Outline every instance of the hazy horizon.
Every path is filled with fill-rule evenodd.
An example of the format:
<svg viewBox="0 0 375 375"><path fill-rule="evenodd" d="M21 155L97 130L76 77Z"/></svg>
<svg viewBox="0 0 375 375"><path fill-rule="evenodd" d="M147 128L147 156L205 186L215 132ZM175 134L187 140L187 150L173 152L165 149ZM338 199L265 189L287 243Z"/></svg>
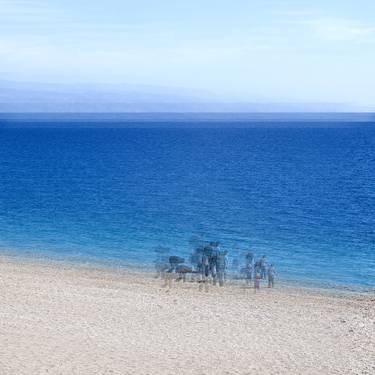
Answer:
<svg viewBox="0 0 375 375"><path fill-rule="evenodd" d="M162 87L142 85L101 84L93 83L86 84L22 82L0 80L0 113L116 113L154 113L260 113L333 113L374 112L375 107L369 106L357 106L345 103L301 102L231 101L224 97L216 96L203 91L172 87Z"/></svg>
<svg viewBox="0 0 375 375"><path fill-rule="evenodd" d="M375 3L369 0L362 0L352 3L299 0L263 0L226 2L216 1L178 3L168 0L162 3L146 0L136 2L109 0L104 3L97 0L78 2L49 0L0 0L0 111L109 111L217 111L251 111L303 111L373 111L375 107L375 76L372 71L375 58Z"/></svg>

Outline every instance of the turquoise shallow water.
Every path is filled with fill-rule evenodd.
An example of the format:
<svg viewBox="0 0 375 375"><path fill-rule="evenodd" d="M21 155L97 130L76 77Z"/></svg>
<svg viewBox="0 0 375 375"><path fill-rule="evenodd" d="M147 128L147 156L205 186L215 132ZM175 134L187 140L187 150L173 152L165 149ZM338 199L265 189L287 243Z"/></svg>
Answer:
<svg viewBox="0 0 375 375"><path fill-rule="evenodd" d="M258 257L266 253L270 261L276 264L281 279L315 284L375 287L375 125L354 124L345 127L331 122L326 124L266 124L230 125L206 128L204 123L193 124L178 128L178 124L150 128L140 122L126 128L107 123L106 127L82 128L77 123L68 128L56 124L52 127L30 128L30 124L0 127L0 246L4 251L11 249L17 254L34 253L72 259L91 259L108 263L151 265L154 258L154 248L159 245L169 247L171 252L187 258L191 250L189 240L193 235L220 241L229 252L230 263L250 247Z"/></svg>

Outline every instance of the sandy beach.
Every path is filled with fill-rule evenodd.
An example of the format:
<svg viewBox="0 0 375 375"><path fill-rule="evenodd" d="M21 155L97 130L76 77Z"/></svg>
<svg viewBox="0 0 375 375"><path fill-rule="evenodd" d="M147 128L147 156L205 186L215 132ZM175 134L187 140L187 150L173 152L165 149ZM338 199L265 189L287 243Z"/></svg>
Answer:
<svg viewBox="0 0 375 375"><path fill-rule="evenodd" d="M375 374L375 295L348 294L289 288L261 289L260 293L254 294L253 290L238 286L227 286L223 288L211 288L209 292L199 292L196 283L176 283L171 290L162 287L161 281L152 277L122 270L100 269L62 263L14 259L3 256L0 260L0 373L8 375L59 374Z"/></svg>

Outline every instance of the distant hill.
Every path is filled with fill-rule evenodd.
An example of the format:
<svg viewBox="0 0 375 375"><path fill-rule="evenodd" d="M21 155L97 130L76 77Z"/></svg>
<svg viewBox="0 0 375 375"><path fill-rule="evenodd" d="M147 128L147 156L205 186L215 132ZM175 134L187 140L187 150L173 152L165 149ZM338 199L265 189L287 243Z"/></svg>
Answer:
<svg viewBox="0 0 375 375"><path fill-rule="evenodd" d="M22 82L16 82L0 80L0 112L5 113L33 112L38 113L48 112L53 113L115 113L153 112L192 113L243 112L261 113L274 112L357 112L362 110L348 105L333 103L273 103L256 101L252 102L231 102L202 91L179 88L170 88L141 85L77 84L57 84Z"/></svg>

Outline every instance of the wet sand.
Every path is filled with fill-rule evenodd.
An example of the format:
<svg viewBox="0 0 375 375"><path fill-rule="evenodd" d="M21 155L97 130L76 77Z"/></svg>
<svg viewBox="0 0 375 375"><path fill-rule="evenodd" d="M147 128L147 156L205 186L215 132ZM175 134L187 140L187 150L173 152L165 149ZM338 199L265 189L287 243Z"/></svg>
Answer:
<svg viewBox="0 0 375 375"><path fill-rule="evenodd" d="M347 294L333 292L291 288L261 289L259 293L242 286L211 287L208 293L199 291L196 283L174 283L173 289L162 288L160 279L123 270L99 269L64 263L23 260L1 256L0 261L0 373L8 375L59 374L289 374L375 374L375 295Z"/></svg>

